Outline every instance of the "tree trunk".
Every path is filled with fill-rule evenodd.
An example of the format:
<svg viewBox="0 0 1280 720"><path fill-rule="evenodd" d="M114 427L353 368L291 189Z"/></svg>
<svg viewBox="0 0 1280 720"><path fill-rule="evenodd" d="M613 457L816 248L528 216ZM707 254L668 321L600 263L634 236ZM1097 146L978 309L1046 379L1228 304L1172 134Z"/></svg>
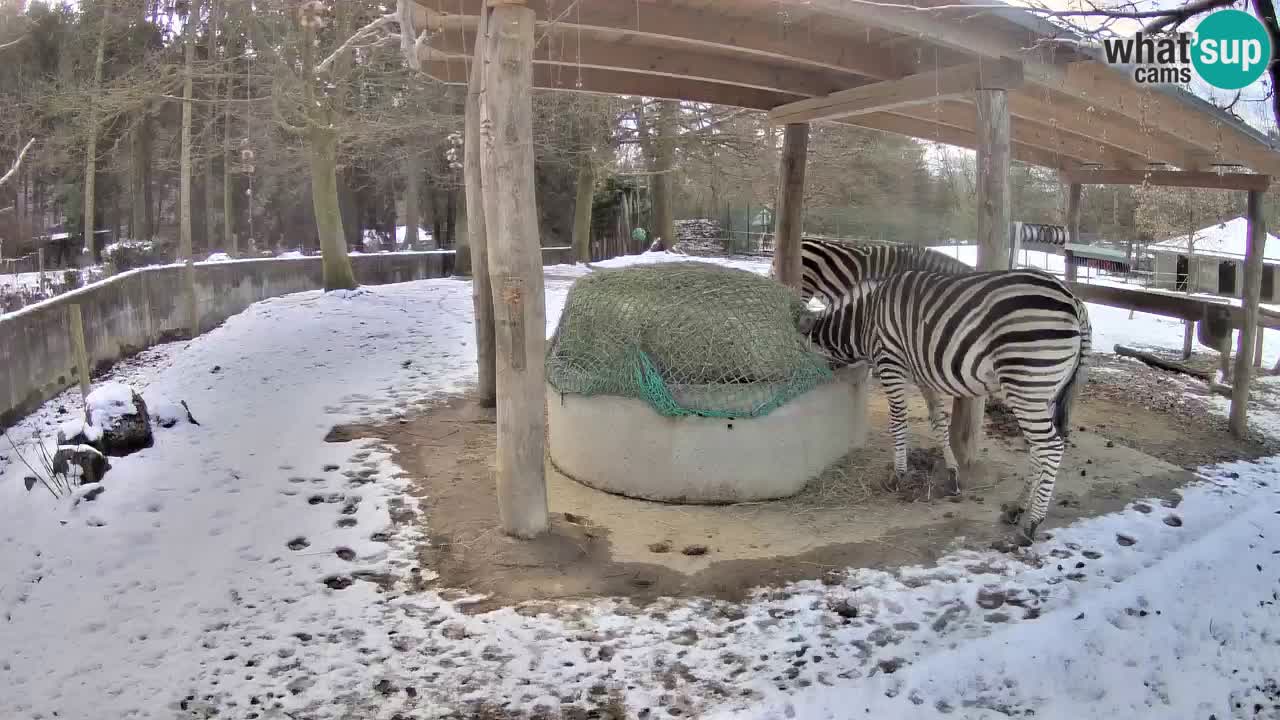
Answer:
<svg viewBox="0 0 1280 720"><path fill-rule="evenodd" d="M339 204L337 176L337 139L333 132L320 128L313 128L309 134L308 151L311 173L313 205L322 258L324 291L330 291L344 289L349 290L357 287L347 250Z"/></svg>
<svg viewBox="0 0 1280 720"><path fill-rule="evenodd" d="M656 148L653 181L654 185L653 198L654 227L653 236L660 240L662 250L669 250L676 242L674 222L674 211L672 203L672 171L674 164L674 146L676 138L676 124L678 103L674 101L662 101L659 109L657 133L655 140Z"/></svg>
<svg viewBox="0 0 1280 720"><path fill-rule="evenodd" d="M1080 219L1082 200L1082 185L1078 183L1071 183L1068 190L1067 218L1068 242L1074 245L1079 243L1080 229ZM1064 253L1064 259L1066 263L1064 270L1064 275L1067 281L1074 282L1077 278L1077 268L1071 261L1070 253Z"/></svg>
<svg viewBox="0 0 1280 720"><path fill-rule="evenodd" d="M583 152L579 162L572 243L574 249L573 254L575 262L591 262L590 249L592 222L592 207L594 195L595 177L594 166L588 153Z"/></svg>
<svg viewBox="0 0 1280 720"><path fill-rule="evenodd" d="M193 66L195 42L195 22L191 18L198 18L200 3L195 1L192 5L184 31L184 61L180 156L179 223L179 237L178 258L179 262L193 259L192 228L192 200L191 196L192 170L192 158Z"/></svg>
<svg viewBox="0 0 1280 720"><path fill-rule="evenodd" d="M106 36L110 20L111 0L103 5L103 13L98 30L93 75L93 82L89 99L87 137L85 156L84 200L83 213L84 248L80 265L92 265L96 259L95 234L95 215L98 127L98 97L102 82Z"/></svg>
<svg viewBox="0 0 1280 720"><path fill-rule="evenodd" d="M405 180L404 209L405 240L408 248L416 248L418 244L421 215L420 208L421 186L421 169L418 164L418 159L411 154L405 161Z"/></svg>
<svg viewBox="0 0 1280 720"><path fill-rule="evenodd" d="M486 47L487 17L482 17L470 75L465 108L464 173L467 231L464 244L458 247L455 272L461 275L469 274L473 276L472 288L478 361L478 395L480 404L485 407L493 407L497 404L494 311L486 231L486 208L482 178L480 120L481 91L484 80L483 67Z"/></svg>
<svg viewBox="0 0 1280 720"><path fill-rule="evenodd" d="M233 92L233 85L228 79L224 109L223 174L223 242L224 248L231 257L239 257L238 239L235 229L235 216L232 177L231 169L233 165L232 154L232 144L231 103Z"/></svg>
<svg viewBox="0 0 1280 720"><path fill-rule="evenodd" d="M532 124L532 82L535 12L525 6L499 5L491 8L487 38L480 128L486 228L491 246L488 255L495 315L496 361L498 395L496 473L501 523L506 534L530 539L547 531L548 519L544 461L544 385L545 305L536 197Z"/></svg>
<svg viewBox="0 0 1280 720"><path fill-rule="evenodd" d="M773 275L777 281L797 291L801 289L802 273L801 248L805 177L809 131L809 123L790 123L785 126L784 146L779 162L779 171L775 225L775 246L773 264Z"/></svg>
<svg viewBox="0 0 1280 720"><path fill-rule="evenodd" d="M219 204L218 197L219 185L215 183L214 160L217 134L216 127L218 112L215 102L219 95L218 81L214 79L208 82L208 107L205 136L206 140L204 168L205 242L205 251L213 250L218 240L216 216L214 209ZM220 0L210 0L210 9L208 17L207 34L206 61L211 62L215 59L217 47L217 30L220 24ZM228 249L222 246L221 251Z"/></svg>
<svg viewBox="0 0 1280 720"><path fill-rule="evenodd" d="M438 239L435 244L437 249L442 248L456 248L456 230L458 210L457 193L456 188L452 187L446 192L445 241L443 245Z"/></svg>
<svg viewBox="0 0 1280 720"><path fill-rule="evenodd" d="M130 135L131 165L130 188L131 215L130 230L131 236L136 240L148 240L151 235L147 222L149 217L146 200L147 196L145 191L146 173L145 168L149 160L146 156L147 148L144 136L149 130L144 109Z"/></svg>
<svg viewBox="0 0 1280 720"><path fill-rule="evenodd" d="M1009 195L1010 121L1006 89L983 89L976 92L978 144L977 151L977 238L978 248L977 271L1007 269L1009 258L1009 232L1010 210ZM951 445L961 465L969 465L977 460L977 449L983 433L982 426L985 398L958 398L953 403L953 417Z"/></svg>

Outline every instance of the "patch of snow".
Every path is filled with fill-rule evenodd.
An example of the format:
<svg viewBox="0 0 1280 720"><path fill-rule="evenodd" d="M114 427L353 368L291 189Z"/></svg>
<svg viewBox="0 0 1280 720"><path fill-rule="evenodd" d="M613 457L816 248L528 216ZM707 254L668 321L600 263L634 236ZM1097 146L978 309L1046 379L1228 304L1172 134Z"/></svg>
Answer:
<svg viewBox="0 0 1280 720"><path fill-rule="evenodd" d="M92 426L105 430L111 430L121 418L137 413L133 401L133 389L127 384L111 382L100 385L91 391L86 399L89 410L89 421Z"/></svg>
<svg viewBox="0 0 1280 720"><path fill-rule="evenodd" d="M70 439L82 434L89 442L97 442L102 436L102 428L96 425L88 424L81 418L75 418L59 424L58 432L64 439Z"/></svg>
<svg viewBox="0 0 1280 720"><path fill-rule="evenodd" d="M1042 563L986 552L953 552L931 567L852 571L842 583L808 582L759 591L730 618L714 600L661 600L641 609L611 600L566 601L566 618L507 609L477 615L466 612L466 600L432 592L381 591L359 573L434 576L415 551L430 529L421 519L387 542L393 501L417 510L402 471L375 441L324 442L331 426L392 418L412 403L458 392L476 382L470 283L438 279L366 288L350 294L307 292L261 301L204 336L147 350L139 359L118 364L103 396L132 403L127 387L143 388L148 404L182 396L207 426L179 425L146 451L115 459L110 486L81 522L68 523L56 500L22 490L23 466L13 457L0 464L0 695L0 717L174 717L185 700L189 712L246 713L256 697L263 717L438 717L465 713L465 703L500 700L513 715L623 687L628 711L680 706L684 717L938 717L993 717L1010 710L1043 717L1226 718L1279 668L1275 613L1280 459L1205 468L1203 481L1183 490L1177 509L1153 501L1062 529L1034 548ZM1130 344L1166 339L1165 327L1115 313L1094 314L1095 336ZM572 281L593 269L577 265L547 268L547 332L552 333ZM29 417L21 444L77 414L77 393L69 390ZM697 258L647 252L592 265L602 268ZM768 261L734 259L723 264L766 275ZM1017 599L993 610L978 606L979 592ZM373 688L381 681L416 692L384 694Z"/></svg>
<svg viewBox="0 0 1280 720"><path fill-rule="evenodd" d="M148 414L154 424L163 427L169 427L187 421L187 411L182 405L156 390L148 389L140 393L147 408Z"/></svg>
<svg viewBox="0 0 1280 720"><path fill-rule="evenodd" d="M292 250L281 253L277 256L278 258L287 259L299 258L306 257L302 251L298 250Z"/></svg>
<svg viewBox="0 0 1280 720"><path fill-rule="evenodd" d="M226 252L216 252L209 255L205 262L227 262L234 259Z"/></svg>

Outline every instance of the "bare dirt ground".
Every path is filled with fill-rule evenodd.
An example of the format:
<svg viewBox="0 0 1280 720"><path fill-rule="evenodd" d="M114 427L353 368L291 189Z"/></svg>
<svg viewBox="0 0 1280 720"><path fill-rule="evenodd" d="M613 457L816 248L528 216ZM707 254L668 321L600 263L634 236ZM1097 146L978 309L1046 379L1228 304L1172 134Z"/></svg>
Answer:
<svg viewBox="0 0 1280 720"><path fill-rule="evenodd" d="M614 595L643 603L662 597L709 597L737 602L758 587L808 579L839 579L844 568L928 564L955 546L985 546L1008 535L1008 528L998 522L1000 503L1017 498L1029 467L1025 444L1010 418L990 411L981 462L962 482L965 489L959 497L928 496L918 487L891 494L880 487L891 470L892 451L885 400L877 388L871 398L868 444L811 482L801 494L787 500L713 507L672 505L628 499L587 488L547 466L552 531L534 543L511 540L499 532L491 464L495 445L493 415L464 396L440 401L393 425L335 428L334 437L379 437L394 451L396 462L412 476L426 517L401 512L397 522L420 522L429 539L420 549L423 565L440 574L435 586L487 595L469 609L476 612L531 601L522 611L537 612L541 601ZM1107 357L1094 359L1094 372L1076 407L1070 444L1045 532L1080 518L1114 511L1139 498L1161 498L1172 504L1175 489L1195 478L1189 469L1213 461L1257 457L1269 452L1265 442L1238 442L1167 374ZM919 395L911 403L913 462L927 465L938 456Z"/></svg>

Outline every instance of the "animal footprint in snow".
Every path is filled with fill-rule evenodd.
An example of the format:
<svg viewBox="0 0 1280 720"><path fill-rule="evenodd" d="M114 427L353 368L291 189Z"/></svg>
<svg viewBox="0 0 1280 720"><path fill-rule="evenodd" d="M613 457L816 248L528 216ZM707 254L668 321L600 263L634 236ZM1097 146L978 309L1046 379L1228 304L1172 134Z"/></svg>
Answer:
<svg viewBox="0 0 1280 720"><path fill-rule="evenodd" d="M1116 534L1116 540L1119 545L1128 547L1134 545L1137 541L1133 537L1123 534Z"/></svg>
<svg viewBox="0 0 1280 720"><path fill-rule="evenodd" d="M1182 527L1183 522L1179 516L1171 514L1163 518L1163 523L1171 527Z"/></svg>
<svg viewBox="0 0 1280 720"><path fill-rule="evenodd" d="M350 528L356 526L357 520L353 517L341 517L337 522L337 527L342 528Z"/></svg>
<svg viewBox="0 0 1280 720"><path fill-rule="evenodd" d="M310 543L305 537L300 536L293 539L287 543L287 547L291 550L297 551L309 547Z"/></svg>

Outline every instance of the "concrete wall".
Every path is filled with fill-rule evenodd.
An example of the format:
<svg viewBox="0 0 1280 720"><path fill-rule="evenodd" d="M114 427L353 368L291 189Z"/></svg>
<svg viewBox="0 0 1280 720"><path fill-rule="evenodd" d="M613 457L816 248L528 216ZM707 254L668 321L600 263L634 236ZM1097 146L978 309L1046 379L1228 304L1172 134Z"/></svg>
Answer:
<svg viewBox="0 0 1280 720"><path fill-rule="evenodd" d="M72 304L80 304L90 368L97 371L146 348L187 334L182 265L136 269L0 317L0 428L7 427L74 383L77 373L71 347L67 307ZM267 298L322 288L322 266L319 257L285 259L259 259L199 264L195 266L197 304L200 331L205 333L256 302ZM436 251L351 256L357 280L363 285L375 285L449 276L453 273L454 251ZM568 263L572 248L545 248L544 264Z"/></svg>

